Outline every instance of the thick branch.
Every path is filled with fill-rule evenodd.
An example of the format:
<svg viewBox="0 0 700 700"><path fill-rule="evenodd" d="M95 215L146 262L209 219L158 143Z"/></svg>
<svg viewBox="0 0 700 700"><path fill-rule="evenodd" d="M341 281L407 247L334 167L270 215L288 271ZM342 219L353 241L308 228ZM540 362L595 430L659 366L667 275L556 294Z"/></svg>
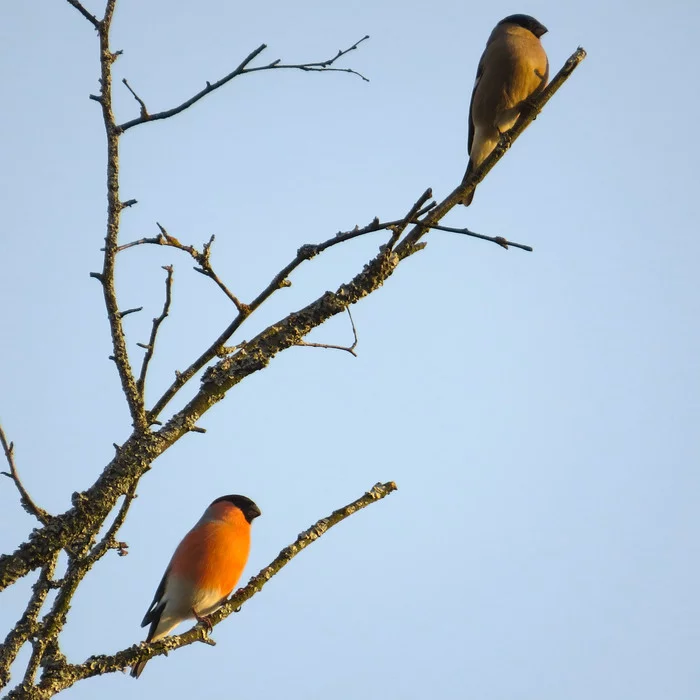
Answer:
<svg viewBox="0 0 700 700"><path fill-rule="evenodd" d="M23 645L38 632L39 626L37 622L41 609L51 588L52 579L59 553L54 553L47 564L43 567L37 580L33 586L31 597L23 615L8 634L0 648L0 689L6 686L10 679L10 668Z"/></svg>
<svg viewBox="0 0 700 700"><path fill-rule="evenodd" d="M122 133L135 126L148 122L170 118L184 111L204 97L218 89L233 79L243 74L269 70L286 69L296 69L305 71L326 72L334 71L352 73L367 81L367 79L358 72L348 68L340 69L330 67L340 58L356 48L370 36L365 36L347 49L341 50L332 58L325 61L302 64L282 64L279 59L267 65L250 68L247 66L268 47L264 43L254 50L240 63L238 67L219 80L213 83L207 82L205 88L178 106L155 114L149 114L142 100L129 88L141 107L141 115L120 125L118 128Z"/></svg>
<svg viewBox="0 0 700 700"><path fill-rule="evenodd" d="M0 440L11 472L0 472L0 474L4 475L12 479L20 495L20 501L22 506L26 512L35 517L44 525L48 523L51 517L45 510L36 505L23 485L19 476L14 459L14 443L8 442L2 426L0 426Z"/></svg>
<svg viewBox="0 0 700 700"><path fill-rule="evenodd" d="M68 567L50 611L46 614L37 628L31 656L26 669L22 683L12 692L7 697L12 697L15 692L20 691L20 697L24 697L24 693L30 694L33 688L36 674L41 666L46 667L55 664L60 664L63 660L57 644L57 638L65 624L68 611L72 600L78 587L90 568L86 559L82 557L71 557Z"/></svg>
<svg viewBox="0 0 700 700"><path fill-rule="evenodd" d="M100 529L119 499L130 492L139 479L150 467L153 460L168 447L154 433L134 431L128 440L123 444L92 486L84 492L75 492L72 497L73 507L61 515L53 518L45 527L32 531L27 541L18 547L13 554L0 556L0 591L31 571L47 562L52 554L77 542L90 542Z"/></svg>
<svg viewBox="0 0 700 700"><path fill-rule="evenodd" d="M41 666L49 669L41 676L51 676L55 669L65 665L65 659L61 653L58 644L58 636L65 625L67 614L76 591L87 573L110 549L116 549L120 556L125 556L128 545L116 541L116 534L123 524L135 495L136 483L125 497L121 506L112 523L100 541L90 549L90 541L85 543L69 556L69 563L65 574L58 585L59 591L49 612L45 615L40 624L36 624L36 615L30 630L34 638L32 643L33 649L22 683L12 692L27 693L31 694L36 674Z"/></svg>
<svg viewBox="0 0 700 700"><path fill-rule="evenodd" d="M81 664L56 664L36 688L29 690L26 695L9 694L7 699L20 697L35 700L43 700L83 679L123 669L136 663L203 640L208 637L208 633L202 626L198 625L183 634L172 636L151 644L134 645L115 654L92 656ZM224 606L210 617L212 625L216 625L228 617L262 589L268 581L302 551L333 527L358 511L387 496L398 488L394 482L379 483L358 499L321 519L297 537L295 541L284 549L270 564L253 577L245 587L237 591Z"/></svg>

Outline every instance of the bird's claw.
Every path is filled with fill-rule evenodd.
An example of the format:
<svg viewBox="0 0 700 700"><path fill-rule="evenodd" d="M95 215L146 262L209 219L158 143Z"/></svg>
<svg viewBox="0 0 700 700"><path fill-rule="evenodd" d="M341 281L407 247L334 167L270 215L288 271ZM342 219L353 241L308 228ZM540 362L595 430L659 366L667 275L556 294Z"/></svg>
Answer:
<svg viewBox="0 0 700 700"><path fill-rule="evenodd" d="M206 628L207 634L211 633L213 629L213 624L208 616L200 616L193 608L192 612L198 624L202 624Z"/></svg>
<svg viewBox="0 0 700 700"><path fill-rule="evenodd" d="M499 129L499 145L506 149L510 148L512 142L512 138L507 130L504 132Z"/></svg>
<svg viewBox="0 0 700 700"><path fill-rule="evenodd" d="M521 104L522 107L521 112L521 116L531 114L529 113L536 112L534 119L539 111L537 108L536 103L532 96L523 100Z"/></svg>

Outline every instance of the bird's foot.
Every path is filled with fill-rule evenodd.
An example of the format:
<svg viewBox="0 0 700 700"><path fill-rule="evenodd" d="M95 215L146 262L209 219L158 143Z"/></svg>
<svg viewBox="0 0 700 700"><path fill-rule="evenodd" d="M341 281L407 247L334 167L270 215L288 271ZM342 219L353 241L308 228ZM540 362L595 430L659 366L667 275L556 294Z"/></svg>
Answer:
<svg viewBox="0 0 700 700"><path fill-rule="evenodd" d="M512 144L512 138L509 131L502 131L498 128L499 138L499 146L505 150L509 149Z"/></svg>
<svg viewBox="0 0 700 700"><path fill-rule="evenodd" d="M233 593L232 598L239 594L240 593L244 590L241 586ZM232 612L237 613L241 611L242 607L242 605L238 605Z"/></svg>
<svg viewBox="0 0 700 700"><path fill-rule="evenodd" d="M539 112L539 110L536 105L535 96L530 96L522 101L521 106L521 117L529 115L533 112L535 112L534 120Z"/></svg>
<svg viewBox="0 0 700 700"><path fill-rule="evenodd" d="M213 631L213 626L209 616L200 616L193 608L192 611L193 615L198 623L203 625L206 629L208 635Z"/></svg>

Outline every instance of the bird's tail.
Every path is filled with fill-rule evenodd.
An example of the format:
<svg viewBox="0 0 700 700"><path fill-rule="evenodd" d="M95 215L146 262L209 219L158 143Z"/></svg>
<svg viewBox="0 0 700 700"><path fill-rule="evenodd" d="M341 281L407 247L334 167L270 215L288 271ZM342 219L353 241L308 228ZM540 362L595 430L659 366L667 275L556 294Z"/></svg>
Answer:
<svg viewBox="0 0 700 700"><path fill-rule="evenodd" d="M464 197L461 202L465 206L469 206L473 199L474 193L473 189L469 194ZM464 176L462 181L462 185L465 182L473 170L472 160L470 159Z"/></svg>

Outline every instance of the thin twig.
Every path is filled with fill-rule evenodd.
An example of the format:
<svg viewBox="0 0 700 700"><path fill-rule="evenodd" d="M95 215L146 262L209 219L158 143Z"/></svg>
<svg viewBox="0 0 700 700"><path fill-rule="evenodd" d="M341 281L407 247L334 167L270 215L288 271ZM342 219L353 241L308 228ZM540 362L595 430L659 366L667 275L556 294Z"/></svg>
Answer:
<svg viewBox="0 0 700 700"><path fill-rule="evenodd" d="M429 228L440 231L456 233L496 243L507 250L510 247L518 248L530 252L534 252L531 246L510 241L501 236L492 237L477 233L472 231L467 228L456 228L439 225L431 225ZM416 224L423 223L414 219L411 223Z"/></svg>
<svg viewBox="0 0 700 700"><path fill-rule="evenodd" d="M147 108L144 102L131 87L128 82L126 78L123 78L122 81L137 102L140 106L140 114L142 119L148 119L149 115Z"/></svg>
<svg viewBox="0 0 700 700"><path fill-rule="evenodd" d="M167 274L165 282L165 298L161 314L157 317L153 319L153 323L150 337L142 363L140 374L137 380L137 387L140 394L143 398L145 389L145 382L149 364L153 356L159 327L168 315L172 298L172 290L173 270L173 266L162 266Z"/></svg>
<svg viewBox="0 0 700 700"><path fill-rule="evenodd" d="M206 87L177 107L153 114L143 114L138 118L120 124L118 128L122 133L135 126L148 122L170 118L184 111L207 95L221 87L234 78L247 73L280 69L296 69L305 71L326 72L334 71L352 73L367 81L366 77L351 69L330 68L338 59L357 48L359 44L370 37L365 36L347 49L341 50L332 58L325 61L302 64L282 64L279 59L266 65L252 68L247 67L253 60L267 48L267 44L262 44L254 50L241 62L237 68L219 80L213 83L207 81Z"/></svg>
<svg viewBox="0 0 700 700"><path fill-rule="evenodd" d="M93 15L85 9L81 3L77 0L67 0L67 2L81 13L95 28L99 30L100 24L99 20Z"/></svg>
<svg viewBox="0 0 700 700"><path fill-rule="evenodd" d="M209 241L203 245L202 253L192 246L183 244L176 238L170 235L160 223L156 222L160 230L160 236L155 239L141 239L143 243L154 243L176 248L187 253L199 264L199 268L195 267L194 270L208 277L214 281L217 285L234 304L238 312L245 315L249 312L246 304L242 302L232 293L218 276L213 269L210 260L210 255L211 247L215 239L214 235L211 236ZM131 244L127 244L121 249L131 247ZM141 242L135 242L134 246Z"/></svg>
<svg viewBox="0 0 700 700"><path fill-rule="evenodd" d="M122 311L119 312L120 318L123 318L128 315L135 313L137 313L143 310L143 307L136 307L134 308L133 308Z"/></svg>
<svg viewBox="0 0 700 700"><path fill-rule="evenodd" d="M146 244L163 245L168 245L161 235L154 237L147 237L136 240L126 244L121 245L117 247L117 253L133 247L140 245Z"/></svg>
<svg viewBox="0 0 700 700"><path fill-rule="evenodd" d="M123 524L127 515L129 509L133 501L136 497L136 484L134 484L125 496L121 506L114 520L98 544L95 545L88 556L88 563L90 567L103 556L108 551L112 549L116 549L120 557L127 554L128 546L125 542L117 541L115 536Z"/></svg>
<svg viewBox="0 0 700 700"><path fill-rule="evenodd" d="M45 525L51 520L51 516L43 509L36 505L23 485L20 479L14 458L14 444L8 441L1 425L0 428L0 439L10 471L9 473L4 471L0 473L12 479L19 492L21 504L25 511L38 519L41 523Z"/></svg>
<svg viewBox="0 0 700 700"><path fill-rule="evenodd" d="M392 235L386 246L388 250L392 250L394 246L408 225L415 219L425 203L432 197L432 191L429 187L413 205L401 223L390 227Z"/></svg>
<svg viewBox="0 0 700 700"><path fill-rule="evenodd" d="M357 226L351 230L343 232L339 231L331 238L319 244L307 244L301 247L303 260L311 259L328 248L352 239L374 232L389 229L405 222L405 217L391 221L381 222L376 216L369 224L361 228ZM145 237L119 246L116 251L120 252L141 245L160 245L174 247L189 253L197 261L200 254L192 246L181 244L176 238L169 236L167 240L162 234L154 237ZM415 213L414 217L418 218L436 206L436 202L431 202Z"/></svg>
<svg viewBox="0 0 700 700"><path fill-rule="evenodd" d="M346 310L349 316L352 328L354 339L352 346L343 346L302 341L298 341L296 344L297 346L340 350L345 351L356 357L357 357L355 350L358 343L358 338L355 326L349 306Z"/></svg>

